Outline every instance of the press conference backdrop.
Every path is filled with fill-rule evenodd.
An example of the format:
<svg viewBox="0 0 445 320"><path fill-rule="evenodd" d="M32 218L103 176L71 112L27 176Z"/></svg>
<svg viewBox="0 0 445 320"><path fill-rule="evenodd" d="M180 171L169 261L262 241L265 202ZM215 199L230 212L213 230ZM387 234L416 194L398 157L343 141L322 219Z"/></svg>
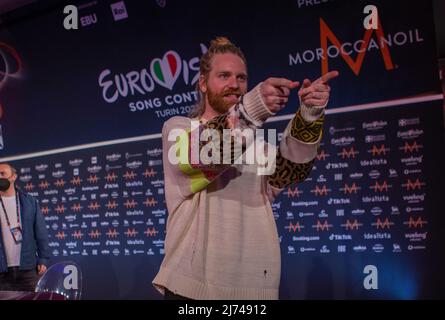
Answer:
<svg viewBox="0 0 445 320"><path fill-rule="evenodd" d="M317 4L298 0L262 3L187 1L77 1L80 21L78 30L64 30L62 8L15 23L0 31L0 160L12 162L19 170L18 185L38 199L49 231L52 261L73 260L81 265L84 278L84 298L136 299L158 299L162 297L150 286L164 255L165 226L168 214L165 203L160 132L164 121L175 115L185 115L196 101L199 58L215 36L225 35L241 47L247 57L250 88L272 75L301 81L305 78L315 79L328 70L340 70L340 76L331 83L332 91L321 146L314 169L306 182L288 187L273 204L282 253L281 299L344 298L418 299L443 297L443 251L441 203L444 155L442 97L438 75L432 6L428 0L406 8L404 1L374 1L380 12L379 30L365 30L363 25L365 1L321 1ZM294 91L287 107L265 125L282 132L299 105ZM376 266L378 273L378 289L366 288L364 268L369 265Z"/></svg>

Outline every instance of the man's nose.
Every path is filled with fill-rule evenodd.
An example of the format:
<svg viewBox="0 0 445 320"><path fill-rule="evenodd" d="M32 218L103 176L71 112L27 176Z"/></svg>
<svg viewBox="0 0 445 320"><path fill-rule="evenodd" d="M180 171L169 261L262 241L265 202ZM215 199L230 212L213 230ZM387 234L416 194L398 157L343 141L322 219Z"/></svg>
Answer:
<svg viewBox="0 0 445 320"><path fill-rule="evenodd" d="M229 84L228 84L230 88L234 89L238 89L239 88L239 84L238 80L236 76L231 76L229 80Z"/></svg>

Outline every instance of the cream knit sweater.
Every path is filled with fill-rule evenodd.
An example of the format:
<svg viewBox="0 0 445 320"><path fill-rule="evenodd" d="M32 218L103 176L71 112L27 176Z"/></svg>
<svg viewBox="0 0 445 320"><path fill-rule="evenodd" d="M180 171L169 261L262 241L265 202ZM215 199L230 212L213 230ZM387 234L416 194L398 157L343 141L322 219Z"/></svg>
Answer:
<svg viewBox="0 0 445 320"><path fill-rule="evenodd" d="M276 226L271 206L274 198L282 189L274 187L267 182L267 176L257 174L257 164L225 166L215 177L203 176L199 170L185 171L169 162L168 151L176 143L167 139L169 132L173 129L190 129L190 118L177 116L165 122L162 133L166 204L168 211L168 217L165 244L165 256L158 273L152 284L163 294L166 287L174 293L194 299L278 299L281 266L280 245ZM240 103L232 108L231 112L236 116L244 119L249 127L259 127L272 114L264 104L260 95L258 86L244 96ZM279 147L284 157L296 163L306 163L315 157L320 140L310 143L301 142L290 135L288 126ZM310 109L302 105L299 111L309 122L319 118L325 108ZM191 183L204 178L204 183Z"/></svg>

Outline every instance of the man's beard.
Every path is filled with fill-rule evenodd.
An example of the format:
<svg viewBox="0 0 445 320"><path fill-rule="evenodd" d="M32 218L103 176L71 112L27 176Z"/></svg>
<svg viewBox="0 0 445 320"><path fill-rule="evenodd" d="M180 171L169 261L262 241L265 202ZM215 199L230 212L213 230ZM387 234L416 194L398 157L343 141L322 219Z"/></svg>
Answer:
<svg viewBox="0 0 445 320"><path fill-rule="evenodd" d="M207 98L210 106L217 112L221 114L222 114L226 113L229 109L231 107L235 104L234 103L229 101L224 100L224 96L228 95L233 94L240 96L241 92L238 90L232 90L230 89L225 91L221 93L217 93L213 92L210 88L208 88L207 93Z"/></svg>

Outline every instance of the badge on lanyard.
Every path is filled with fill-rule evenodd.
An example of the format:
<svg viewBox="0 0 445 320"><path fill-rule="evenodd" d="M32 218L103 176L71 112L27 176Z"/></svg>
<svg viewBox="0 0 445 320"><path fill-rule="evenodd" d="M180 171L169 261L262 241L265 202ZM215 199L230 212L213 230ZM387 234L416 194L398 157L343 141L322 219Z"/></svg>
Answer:
<svg viewBox="0 0 445 320"><path fill-rule="evenodd" d="M12 228L10 229L12 236L14 240L17 245L21 243L22 243L22 230L20 226L16 226L18 227Z"/></svg>

